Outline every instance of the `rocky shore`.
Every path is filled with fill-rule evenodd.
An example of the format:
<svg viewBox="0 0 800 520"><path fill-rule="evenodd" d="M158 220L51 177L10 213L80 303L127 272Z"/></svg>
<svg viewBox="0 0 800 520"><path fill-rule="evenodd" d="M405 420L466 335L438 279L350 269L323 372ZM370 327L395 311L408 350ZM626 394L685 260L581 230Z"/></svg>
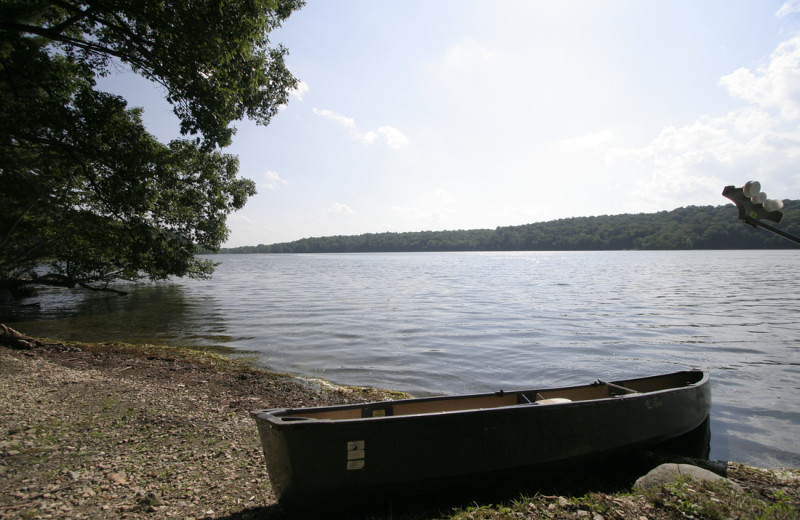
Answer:
<svg viewBox="0 0 800 520"><path fill-rule="evenodd" d="M40 342L24 349L0 347L0 518L270 518L277 514L254 423L247 413L253 409L284 406L307 406L389 398L388 393L371 389L346 388L269 373L216 355L165 347L118 345L68 345Z"/></svg>
<svg viewBox="0 0 800 520"><path fill-rule="evenodd" d="M218 355L177 348L110 344L64 344L15 336L6 329L0 344L0 405L0 519L68 518L73 519L125 518L131 519L284 518L274 501L250 410L269 407L306 406L391 398L397 394L375 389L343 387L271 373ZM670 508L661 488L651 494L618 495L597 493L573 497L542 495L520 501L518 505L469 507L436 514L414 513L413 518L651 518L714 518L698 514L688 516ZM743 488L745 496L773 512L763 518L798 518L800 471L767 471L729 463L728 476ZM718 487L691 489L724 505Z"/></svg>

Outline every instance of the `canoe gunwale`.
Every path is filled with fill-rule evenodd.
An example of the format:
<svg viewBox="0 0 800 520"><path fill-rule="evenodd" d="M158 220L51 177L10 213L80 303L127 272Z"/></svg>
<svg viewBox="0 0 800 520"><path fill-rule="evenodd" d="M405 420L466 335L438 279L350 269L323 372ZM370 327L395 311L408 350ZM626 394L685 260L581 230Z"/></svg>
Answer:
<svg viewBox="0 0 800 520"><path fill-rule="evenodd" d="M361 423L369 421L388 421L411 420L424 417L498 411L517 410L528 407L574 407L595 406L607 402L622 400L649 399L660 395L688 390L708 384L710 377L706 370L692 369L668 374L610 382L599 379L590 384L567 387L507 391L501 390L491 393L415 398L307 408L276 408L251 411L251 416L258 421L266 421L271 427L280 429L317 423ZM357 417L333 418L320 418L306 416L317 414L334 413L341 410L391 410L408 404L449 402L490 398L516 396L516 402L512 404L482 407L471 407L456 409L397 414L389 413L382 415L364 415ZM576 391L593 387L597 388L605 386L609 389L609 396L561 402L544 403L537 401L528 401L530 395L541 396L542 392L546 393ZM678 386L674 386L648 391L638 391L625 385L626 383L680 376L681 375L700 376L698 380Z"/></svg>

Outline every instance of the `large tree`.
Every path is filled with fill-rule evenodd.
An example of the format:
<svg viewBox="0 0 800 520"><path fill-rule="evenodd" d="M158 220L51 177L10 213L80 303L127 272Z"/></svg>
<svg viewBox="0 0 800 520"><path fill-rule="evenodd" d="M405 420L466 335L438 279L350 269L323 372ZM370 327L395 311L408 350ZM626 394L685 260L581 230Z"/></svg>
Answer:
<svg viewBox="0 0 800 520"><path fill-rule="evenodd" d="M31 283L106 289L113 280L162 279L172 276L208 276L214 265L195 256L201 250L217 250L227 237L226 216L243 205L255 191L253 181L237 178L238 160L219 151L231 142L234 122L245 117L267 125L297 83L284 64L285 47L270 47L268 34L304 3L300 0L20 0L0 0L0 289L14 292ZM130 109L122 97L97 90L95 80L122 65L162 86L186 137L163 144L145 130L139 109Z"/></svg>

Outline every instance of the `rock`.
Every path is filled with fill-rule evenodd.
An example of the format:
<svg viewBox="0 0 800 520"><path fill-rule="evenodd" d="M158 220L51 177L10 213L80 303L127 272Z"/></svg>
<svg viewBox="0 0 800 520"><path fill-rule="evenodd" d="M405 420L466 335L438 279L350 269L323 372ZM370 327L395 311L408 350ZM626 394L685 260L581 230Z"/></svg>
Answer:
<svg viewBox="0 0 800 520"><path fill-rule="evenodd" d="M161 501L157 495L153 491L145 494L138 500L141 504L153 507L161 505Z"/></svg>
<svg viewBox="0 0 800 520"><path fill-rule="evenodd" d="M739 492L742 491L741 487L732 481L710 471L693 465L683 464L665 463L655 468L645 475L639 478L634 484L634 488L643 489L674 482L682 477L688 477L698 481L723 481L730 485Z"/></svg>
<svg viewBox="0 0 800 520"><path fill-rule="evenodd" d="M127 484L127 474L123 471L119 471L121 472L117 472L109 474L108 477L111 481L120 484Z"/></svg>

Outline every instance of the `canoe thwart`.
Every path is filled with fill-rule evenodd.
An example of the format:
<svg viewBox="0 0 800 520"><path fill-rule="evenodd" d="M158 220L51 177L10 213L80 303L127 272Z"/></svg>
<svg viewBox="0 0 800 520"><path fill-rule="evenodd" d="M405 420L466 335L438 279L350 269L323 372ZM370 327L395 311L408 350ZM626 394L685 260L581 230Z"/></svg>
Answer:
<svg viewBox="0 0 800 520"><path fill-rule="evenodd" d="M607 386L611 395L620 395L638 393L638 391L626 387L618 384L598 380L597 383L598 384Z"/></svg>

